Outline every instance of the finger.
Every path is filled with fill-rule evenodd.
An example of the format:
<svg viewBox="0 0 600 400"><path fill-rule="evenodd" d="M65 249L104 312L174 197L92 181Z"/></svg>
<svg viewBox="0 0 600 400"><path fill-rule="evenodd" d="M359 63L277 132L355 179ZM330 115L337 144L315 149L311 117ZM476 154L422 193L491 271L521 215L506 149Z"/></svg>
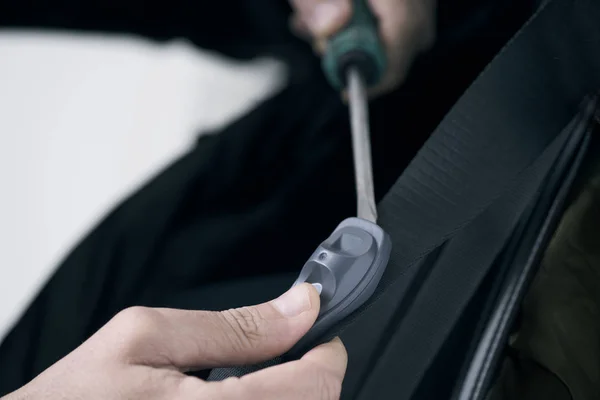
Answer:
<svg viewBox="0 0 600 400"><path fill-rule="evenodd" d="M400 85L405 79L412 65L413 61L419 53L429 48L433 43L435 36L435 8L433 0L370 0L371 8L379 22L380 35L388 56L387 70L381 82L375 87L369 89L369 97L376 97L389 91Z"/></svg>
<svg viewBox="0 0 600 400"><path fill-rule="evenodd" d="M370 0L371 8L379 22L380 35L382 39L389 51L405 51L409 41L411 46L419 49L423 49L429 46L433 41L433 36L435 36L435 3L431 0Z"/></svg>
<svg viewBox="0 0 600 400"><path fill-rule="evenodd" d="M291 0L299 17L309 29L314 38L327 38L340 29L346 24L350 17L351 13L351 0Z"/></svg>
<svg viewBox="0 0 600 400"><path fill-rule="evenodd" d="M325 369L330 369L332 373L340 379L344 377L346 370L348 359L346 348L340 338L335 338L330 342L319 346L304 355L299 362L302 363L308 362L309 363L313 363L320 366Z"/></svg>
<svg viewBox="0 0 600 400"><path fill-rule="evenodd" d="M289 0L292 5L295 12L300 13L304 15L308 14L317 4L322 1L320 0Z"/></svg>
<svg viewBox="0 0 600 400"><path fill-rule="evenodd" d="M131 362L159 367L164 366L173 366L181 370L198 369L248 364L264 361L285 353L307 332L314 323L318 315L320 303L318 291L308 283L293 288L277 299L263 304L220 312L215 312L135 308L126 313L114 322L122 327L114 329L122 337L124 332L128 332L126 340L121 339L125 356Z"/></svg>
<svg viewBox="0 0 600 400"><path fill-rule="evenodd" d="M307 41L312 42L313 50L316 54L321 55L325 52L326 47L327 39L323 38L317 38L313 40L312 34L310 30L304 21L297 15L293 15L290 19L290 28L293 33L298 37L302 39Z"/></svg>
<svg viewBox="0 0 600 400"><path fill-rule="evenodd" d="M402 32L409 21L407 21L409 0L370 0L370 7L378 22L381 39L388 47L395 47L402 39Z"/></svg>
<svg viewBox="0 0 600 400"><path fill-rule="evenodd" d="M232 378L219 382L210 382L205 384L201 393L207 398L217 398L221 400L236 399L242 398L267 400L276 399L339 399L342 385L347 365L347 352L341 341L337 338L332 341L317 347L305 355L302 359L265 369L245 376L241 378Z"/></svg>
<svg viewBox="0 0 600 400"><path fill-rule="evenodd" d="M369 97L374 97L384 93L389 89L394 87L404 80L414 53L412 46L413 42L411 27L412 22L409 17L409 12L408 8L410 0L398 0L394 1L384 0L370 0L372 9L379 21L380 36L386 50L387 56L387 70L382 80L378 86L369 89Z"/></svg>

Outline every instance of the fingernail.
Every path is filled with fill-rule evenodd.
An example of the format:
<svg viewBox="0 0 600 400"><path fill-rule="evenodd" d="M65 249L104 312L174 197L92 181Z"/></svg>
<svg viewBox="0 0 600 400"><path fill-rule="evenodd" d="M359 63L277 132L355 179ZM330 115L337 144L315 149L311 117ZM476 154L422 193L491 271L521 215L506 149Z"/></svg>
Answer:
<svg viewBox="0 0 600 400"><path fill-rule="evenodd" d="M322 2L315 6L314 10L311 17L308 22L312 29L314 34L320 35L321 34L328 34L332 27L343 14L343 3L337 0L331 0Z"/></svg>
<svg viewBox="0 0 600 400"><path fill-rule="evenodd" d="M290 317L295 317L310 309L311 305L309 292L306 285L299 285L293 287L281 296L272 302L273 306L278 309L283 316Z"/></svg>
<svg viewBox="0 0 600 400"><path fill-rule="evenodd" d="M315 288L319 295L322 293L322 288L323 290L322 284L318 283L314 283L311 285Z"/></svg>

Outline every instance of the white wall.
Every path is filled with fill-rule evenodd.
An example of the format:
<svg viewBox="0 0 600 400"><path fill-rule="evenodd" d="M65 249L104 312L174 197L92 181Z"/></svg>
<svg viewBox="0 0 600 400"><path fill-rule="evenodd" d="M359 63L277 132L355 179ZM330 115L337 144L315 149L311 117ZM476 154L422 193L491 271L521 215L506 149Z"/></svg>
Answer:
<svg viewBox="0 0 600 400"><path fill-rule="evenodd" d="M4 32L0 34L0 340L15 321L60 260L81 237L116 203L184 151L202 129L217 127L250 109L254 103L280 89L285 79L284 66L273 60L260 60L244 65L199 51L183 41L160 46L132 38Z"/></svg>

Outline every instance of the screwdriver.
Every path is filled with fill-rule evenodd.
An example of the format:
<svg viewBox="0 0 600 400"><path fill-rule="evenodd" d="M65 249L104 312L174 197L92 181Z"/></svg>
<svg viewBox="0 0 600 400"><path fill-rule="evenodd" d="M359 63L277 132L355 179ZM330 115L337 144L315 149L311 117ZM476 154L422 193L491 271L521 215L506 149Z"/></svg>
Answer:
<svg viewBox="0 0 600 400"><path fill-rule="evenodd" d="M339 90L347 89L351 122L352 140L357 196L357 217L375 223L377 219L372 168L367 89L379 83L386 69L386 54L378 33L378 23L366 0L352 0L353 12L350 21L342 30L329 40L323 59L323 69L328 80L333 87Z"/></svg>
<svg viewBox="0 0 600 400"><path fill-rule="evenodd" d="M329 329L347 317L368 301L376 290L389 262L392 245L391 238L377 223L377 214L374 191L369 125L367 88L377 84L384 74L387 62L383 46L379 39L377 21L365 0L353 0L353 15L342 31L334 36L328 44L323 60L324 71L329 81L336 89L348 91L357 197L357 218L348 218L340 223L331 235L315 250L302 269L294 285L310 283L320 288L321 305L318 318L307 334L288 353L296 358L302 354Z"/></svg>

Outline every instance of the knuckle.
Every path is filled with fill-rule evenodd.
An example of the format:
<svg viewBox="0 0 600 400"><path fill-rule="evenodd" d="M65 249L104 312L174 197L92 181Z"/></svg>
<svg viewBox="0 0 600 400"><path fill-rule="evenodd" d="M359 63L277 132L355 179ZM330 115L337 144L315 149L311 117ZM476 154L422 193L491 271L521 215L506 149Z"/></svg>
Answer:
<svg viewBox="0 0 600 400"><path fill-rule="evenodd" d="M175 399L179 398L184 399L189 399L196 398L200 392L202 394L203 386L203 382L200 380L193 377L185 377L185 378L178 380L176 392L179 396L174 396Z"/></svg>
<svg viewBox="0 0 600 400"><path fill-rule="evenodd" d="M155 335L160 327L160 314L155 310L149 308L136 306L128 308L118 313L111 322L111 326L114 330L128 346L134 346L141 342L145 342Z"/></svg>
<svg viewBox="0 0 600 400"><path fill-rule="evenodd" d="M230 339L232 340L233 345L241 349L254 348L260 344L264 338L264 320L260 314L255 308L249 307L232 309L222 312L221 314L231 335Z"/></svg>

